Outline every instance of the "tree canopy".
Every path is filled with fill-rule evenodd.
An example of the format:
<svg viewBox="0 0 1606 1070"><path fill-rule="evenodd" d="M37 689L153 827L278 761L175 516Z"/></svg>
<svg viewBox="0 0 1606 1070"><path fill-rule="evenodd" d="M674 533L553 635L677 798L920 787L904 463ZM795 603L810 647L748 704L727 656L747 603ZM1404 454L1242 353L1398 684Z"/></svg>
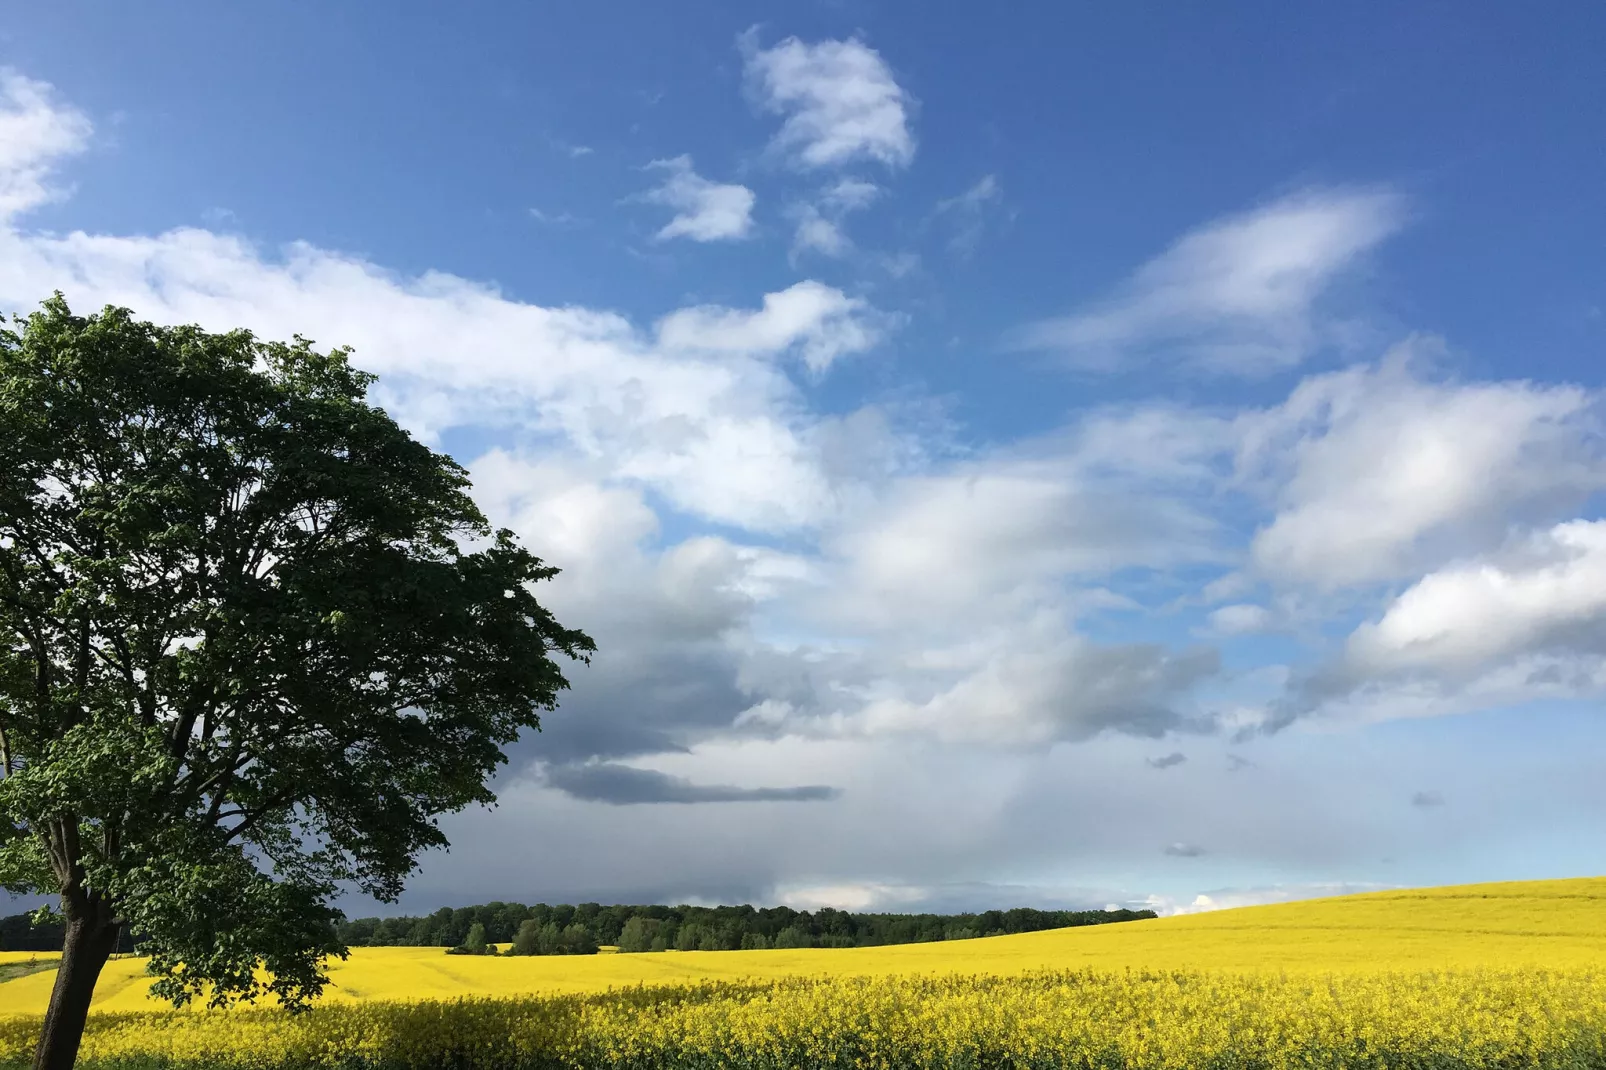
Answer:
<svg viewBox="0 0 1606 1070"><path fill-rule="evenodd" d="M16 894L59 894L66 947L36 1066L70 1067L96 975L124 928L137 933L160 994L180 1004L204 992L213 1004L271 994L295 1008L321 992L326 956L343 954L331 900L342 885L393 901L423 850L447 844L436 815L494 801L487 781L521 730L535 728L567 683L552 654L587 661L594 644L583 632L561 626L537 600L533 586L557 573L475 508L464 468L416 441L366 395L374 378L300 337L289 343L138 322L126 308L75 317L60 293L0 334L0 886Z"/></svg>

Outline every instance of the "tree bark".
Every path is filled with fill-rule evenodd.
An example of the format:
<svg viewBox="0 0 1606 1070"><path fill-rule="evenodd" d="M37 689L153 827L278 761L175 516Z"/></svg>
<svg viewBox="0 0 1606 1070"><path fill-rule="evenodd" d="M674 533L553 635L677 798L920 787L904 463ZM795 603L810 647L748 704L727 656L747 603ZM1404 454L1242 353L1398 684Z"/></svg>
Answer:
<svg viewBox="0 0 1606 1070"><path fill-rule="evenodd" d="M32 1070L71 1070L76 1060L96 983L104 965L119 941L120 926L107 905L88 896L76 903L68 902L64 947L49 1006L43 1022Z"/></svg>

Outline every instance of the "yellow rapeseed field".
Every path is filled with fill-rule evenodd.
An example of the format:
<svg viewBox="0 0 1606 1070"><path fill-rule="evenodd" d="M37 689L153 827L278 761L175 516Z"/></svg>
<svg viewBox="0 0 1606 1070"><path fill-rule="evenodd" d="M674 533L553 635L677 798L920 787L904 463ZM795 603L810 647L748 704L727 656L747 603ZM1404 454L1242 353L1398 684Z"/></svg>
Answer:
<svg viewBox="0 0 1606 1070"><path fill-rule="evenodd" d="M224 1013L153 1011L138 959L114 960L103 975L84 1049L85 1061L110 1065L136 1056L153 1066L507 1068L620 1066L843 1067L1052 1066L1189 1068L1350 1066L1606 1066L1606 877L1386 892L1016 936L881 948L505 958L445 956L440 949L360 948L332 970L334 985L320 1007L295 1018L270 1007ZM0 984L0 1065L23 1061L53 976L47 972Z"/></svg>
<svg viewBox="0 0 1606 1070"><path fill-rule="evenodd" d="M1296 972L1539 967L1606 967L1606 877L1381 892L985 939L867 948L524 957L447 956L438 948L356 948L348 961L332 963L330 1001L447 999L478 996L600 992L612 987L745 979L769 980L823 974L839 977L959 973L1007 977L1044 969L1261 970ZM142 959L124 958L109 963L97 988L96 1011L151 1010ZM10 982L0 992L0 1012L43 1013L54 974L42 973Z"/></svg>
<svg viewBox="0 0 1606 1070"><path fill-rule="evenodd" d="M0 965L39 961L55 961L59 959L59 954L53 952L17 951L0 950Z"/></svg>

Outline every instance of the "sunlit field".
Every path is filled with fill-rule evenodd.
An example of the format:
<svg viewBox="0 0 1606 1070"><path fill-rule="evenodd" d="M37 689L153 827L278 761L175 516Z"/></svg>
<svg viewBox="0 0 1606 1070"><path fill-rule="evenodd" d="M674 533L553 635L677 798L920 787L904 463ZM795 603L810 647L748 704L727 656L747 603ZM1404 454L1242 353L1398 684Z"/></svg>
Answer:
<svg viewBox="0 0 1606 1070"><path fill-rule="evenodd" d="M54 961L59 959L59 954L54 952L16 951L0 950L0 965L36 961Z"/></svg>
<svg viewBox="0 0 1606 1070"><path fill-rule="evenodd" d="M1080 1065L1122 1067L1394 1065L1415 1060L1451 1066L1606 1066L1606 877L1386 892L984 939L876 948L533 957L446 956L440 948L361 948L331 970L334 984L320 1008L295 1018L269 1008L218 1013L158 1011L147 995L142 959L115 959L102 977L82 1054L89 1064L150 1057L156 1065L334 1066L338 1064L420 1067L465 1061L476 1067L725 1065L744 1066ZM0 1065L23 1062L54 975L45 971L0 985Z"/></svg>
<svg viewBox="0 0 1606 1070"><path fill-rule="evenodd" d="M1501 883L1373 893L1148 920L970 940L867 948L510 957L446 956L440 948L356 948L347 962L333 962L327 1001L411 1000L604 991L611 987L821 975L837 977L960 973L1007 977L1044 969L1280 971L1294 973L1438 969L1606 966L1606 877L1573 880ZM108 962L93 1004L98 1011L151 1010L143 960L131 957ZM47 1004L54 974L46 972L10 982L0 992L0 1010L40 1015Z"/></svg>

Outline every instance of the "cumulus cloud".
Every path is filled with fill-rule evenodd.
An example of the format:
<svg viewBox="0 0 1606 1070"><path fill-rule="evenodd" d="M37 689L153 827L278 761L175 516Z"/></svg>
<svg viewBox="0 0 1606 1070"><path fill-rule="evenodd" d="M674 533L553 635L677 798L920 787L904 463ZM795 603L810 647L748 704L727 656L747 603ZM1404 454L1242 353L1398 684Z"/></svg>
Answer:
<svg viewBox="0 0 1606 1070"><path fill-rule="evenodd" d="M1606 521L1571 520L1540 530L1517 530L1496 550L1445 563L1388 600L1379 616L1355 627L1337 654L1299 673L1260 730L1273 731L1301 717L1313 716L1336 722L1362 723L1401 718L1438 716L1554 699L1594 698L1606 694L1606 534Z"/></svg>
<svg viewBox="0 0 1606 1070"><path fill-rule="evenodd" d="M1420 342L1399 346L1382 362L1306 379L1282 405L1242 420L1239 463L1247 479L1262 479L1275 488L1276 516L1256 533L1250 550L1260 574L1327 590L1398 578L1498 542L1513 521L1562 517L1606 485L1596 399L1582 388L1518 381L1465 383L1430 377Z"/></svg>
<svg viewBox="0 0 1606 1070"><path fill-rule="evenodd" d="M766 295L761 309L752 312L726 309L714 305L680 309L658 322L658 343L669 352L705 354L778 354L796 347L809 371L823 373L838 357L872 349L897 319L876 313L863 299L848 296L836 288L806 280L783 291Z"/></svg>
<svg viewBox="0 0 1606 1070"><path fill-rule="evenodd" d="M1606 693L1606 521L1574 520L1547 529L1516 534L1497 551L1450 563L1424 576L1388 602L1380 616L1355 628L1336 657L1306 673L1282 710L1281 721L1313 713L1336 719L1367 721L1391 718L1434 716L1537 700L1594 697Z"/></svg>
<svg viewBox="0 0 1606 1070"><path fill-rule="evenodd" d="M700 242L744 239L752 233L752 211L757 198L754 192L743 185L715 183L695 173L690 155L683 155L675 158L653 161L648 167L666 172L663 185L640 195L641 199L670 207L678 214L655 234L660 241L681 237Z"/></svg>
<svg viewBox="0 0 1606 1070"><path fill-rule="evenodd" d="M916 147L908 126L910 99L880 55L858 39L828 40L809 45L792 36L767 49L758 48L752 30L741 38L746 74L754 95L763 108L786 117L772 144L773 150L806 169L840 165L867 159L893 167L908 166Z"/></svg>
<svg viewBox="0 0 1606 1070"><path fill-rule="evenodd" d="M994 456L980 462L962 462L943 472L901 479L855 517L855 523L828 536L827 549L842 570L840 611L853 613L860 624L905 629L921 620L963 618L971 621L1015 619L1043 598L1053 598L1067 578L1102 576L1127 567L1155 568L1214 559L1215 520L1186 501L1170 498L1162 492L1174 483L1163 471L1104 473L1096 434L1058 454L1039 457Z"/></svg>
<svg viewBox="0 0 1606 1070"><path fill-rule="evenodd" d="M439 272L403 279L362 260L299 243L272 257L240 239L187 228L152 237L0 234L0 302L21 311L40 299L39 279L67 280L68 297L79 306L121 303L158 322L198 322L215 330L245 325L268 337L303 336L353 346L361 366L381 374L380 400L408 427L430 441L458 426L525 430L566 443L584 455L606 460L617 475L654 488L677 508L700 517L762 531L816 523L835 508L835 492L821 471L808 424L797 412L797 390L771 358L795 348L813 369L874 344L890 322L861 300L807 281L767 298L756 312L703 306L666 317L650 335L619 315L579 308L552 309L511 300L490 287Z"/></svg>
<svg viewBox="0 0 1606 1070"><path fill-rule="evenodd" d="M1606 676L1594 641L1595 529L1576 510L1601 484L1593 395L1570 387L1441 381L1408 360L1313 378L1283 401L1245 414L1164 404L1111 405L1041 438L998 445L968 442L936 404L815 407L798 380L873 349L899 324L860 297L812 280L736 302L676 309L651 324L603 309L543 307L453 274L400 275L365 259L301 243L270 249L194 227L149 236L35 232L0 226L0 305L23 312L58 282L81 311L112 301L146 318L354 345L356 364L381 375L377 399L416 434L463 457L484 510L564 571L541 595L557 615L596 636L600 650L537 736L515 746L497 814L452 816L453 857L422 880L417 895L586 899L772 898L778 888L851 901L1000 905L1002 895L1052 900L1053 887L985 884L987 873L1048 871L1070 859L1114 873L1173 837L1210 844L1212 854L1282 860L1375 859L1421 768L1356 802L1352 752L1321 798L1293 757L1279 755L1248 776L1207 755L1209 730L1267 705L1210 647L1111 639L1198 632L1153 621L1156 606L1215 612L1213 635L1257 625L1258 590L1279 621L1311 591L1371 584L1369 630L1357 630L1342 701L1368 700L1376 680L1390 688L1386 714L1445 708L1447 686L1461 707L1579 691ZM50 134L6 144L2 184L30 206L57 189L48 162L88 140L88 126L36 84L0 100L0 125L42 107ZM811 203L839 218L877 195L868 181L821 181ZM1194 760L1186 777L1141 773L1183 732ZM813 801L813 806L613 806L648 801ZM1039 815L1101 809L1111 821L1043 823ZM1445 606L1503 621L1474 635ZM1093 885L1079 906L1123 900L1130 891ZM800 160L814 142L793 134L785 149ZM877 161L873 138L844 157ZM1502 544L1513 524L1540 541ZM506 850L508 839L542 844L542 853ZM1382 818L1352 817L1373 798ZM825 813L844 835L818 835Z"/></svg>
<svg viewBox="0 0 1606 1070"><path fill-rule="evenodd" d="M576 765L545 766L543 778L546 784L577 799L620 805L664 803L692 804L699 803L818 801L831 799L840 794L838 789L824 785L785 787L745 787L700 784L658 771L609 762L590 762Z"/></svg>
<svg viewBox="0 0 1606 1070"><path fill-rule="evenodd" d="M9 68L0 68L0 220L5 220L59 197L64 191L50 183L53 168L62 158L81 152L87 145L93 129L89 118L76 109L58 100L50 84L33 80Z"/></svg>
<svg viewBox="0 0 1606 1070"><path fill-rule="evenodd" d="M1186 708L1187 699L1196 686L1219 672L1219 656L1210 648L1174 652L1157 644L1098 645L1074 635L989 651L956 682L924 700L900 696L871 699L846 725L867 735L916 734L950 742L1033 747L1060 741L1082 741L1109 730L1157 739L1171 731L1204 730Z"/></svg>
<svg viewBox="0 0 1606 1070"><path fill-rule="evenodd" d="M1606 656L1606 521L1572 521L1516 539L1505 551L1490 557L1456 564L1426 575L1393 600L1379 620L1362 624L1349 638L1344 655L1351 665L1371 673L1420 668L1465 677L1511 659L1546 654L1584 652Z"/></svg>
<svg viewBox="0 0 1606 1070"><path fill-rule="evenodd" d="M1107 371L1126 370L1162 353L1175 355L1201 369L1224 374L1256 375L1297 365L1323 341L1317 305L1329 288L1370 250L1400 227L1404 214L1402 198L1387 190L1309 190L1207 225L1188 234L1143 267L1114 296L1070 316L1033 323L1016 334L1012 342L1018 348L1054 351L1076 367Z"/></svg>
<svg viewBox="0 0 1606 1070"><path fill-rule="evenodd" d="M708 535L693 535L656 550L661 522L640 488L618 479L606 466L583 458L521 455L494 448L469 465L475 496L493 522L511 528L564 571L542 598L559 619L580 621L600 646L590 666L576 677L558 709L542 716L547 730L525 748L560 763L681 751L705 736L724 731L753 701L738 685L740 658L727 639L750 628L755 611L806 569L801 560L774 550L743 545Z"/></svg>

